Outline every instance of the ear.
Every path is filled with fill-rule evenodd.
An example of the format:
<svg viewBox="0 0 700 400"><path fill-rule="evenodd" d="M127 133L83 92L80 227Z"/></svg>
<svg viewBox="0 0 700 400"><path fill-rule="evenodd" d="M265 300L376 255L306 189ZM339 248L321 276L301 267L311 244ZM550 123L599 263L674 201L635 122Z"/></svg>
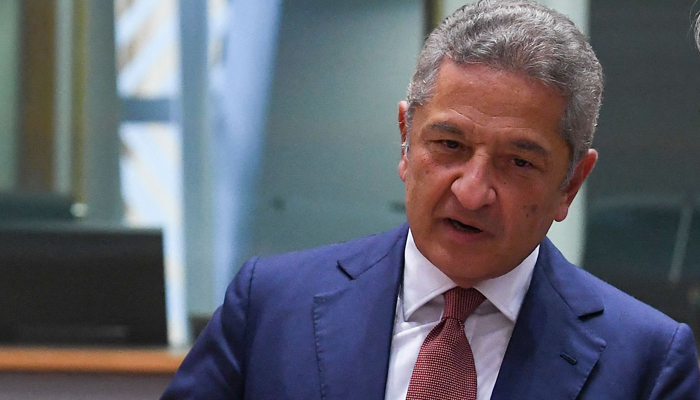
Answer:
<svg viewBox="0 0 700 400"><path fill-rule="evenodd" d="M571 178L570 181L562 193L562 201L557 210L555 216L555 221L560 222L566 218L569 208L575 197L585 180L592 170L597 160L598 156L597 152L590 148L587 153L577 165Z"/></svg>
<svg viewBox="0 0 700 400"><path fill-rule="evenodd" d="M408 139L407 123L406 118L406 113L408 109L408 105L407 101L401 101L398 105L398 122L400 131L401 139L401 156L398 167L399 175L401 179L405 182L406 178L407 162L408 161L406 152L405 151L406 147L404 145Z"/></svg>

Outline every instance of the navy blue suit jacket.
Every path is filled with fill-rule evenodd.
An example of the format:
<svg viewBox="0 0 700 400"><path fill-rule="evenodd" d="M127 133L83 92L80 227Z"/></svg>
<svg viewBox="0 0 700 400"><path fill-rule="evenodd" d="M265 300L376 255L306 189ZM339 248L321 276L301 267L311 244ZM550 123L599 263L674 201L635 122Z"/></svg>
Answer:
<svg viewBox="0 0 700 400"><path fill-rule="evenodd" d="M396 301L402 274L407 229L405 225L393 231L340 244L265 258L254 258L245 263L230 286L225 300L194 345L164 395L164 399L381 399L385 391ZM546 238L542 243L532 280L506 352L492 396L492 400L596 399L700 399L700 374L693 336L687 325L680 324L570 264Z"/></svg>

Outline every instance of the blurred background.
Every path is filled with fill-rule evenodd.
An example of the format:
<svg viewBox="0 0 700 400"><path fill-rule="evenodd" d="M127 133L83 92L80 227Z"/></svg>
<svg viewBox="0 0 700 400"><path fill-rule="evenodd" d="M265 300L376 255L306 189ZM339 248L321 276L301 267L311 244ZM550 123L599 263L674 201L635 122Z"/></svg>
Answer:
<svg viewBox="0 0 700 400"><path fill-rule="evenodd" d="M169 342L177 347L188 344L222 301L227 285L247 257L310 247L389 229L404 221L403 185L395 172L400 152L396 115L427 30L465 2L449 0L96 0L0 0L0 220L14 224L45 219L162 231ZM569 217L548 234L573 262L691 326L700 335L700 56L693 44L689 25L699 6L691 0L541 0L568 15L588 35L604 67L606 79L603 108L595 142L601 158Z"/></svg>

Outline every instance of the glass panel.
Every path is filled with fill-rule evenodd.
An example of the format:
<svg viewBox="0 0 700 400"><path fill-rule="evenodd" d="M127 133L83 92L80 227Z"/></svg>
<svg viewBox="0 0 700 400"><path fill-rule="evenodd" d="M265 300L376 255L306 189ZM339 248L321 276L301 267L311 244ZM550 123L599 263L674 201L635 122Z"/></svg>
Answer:
<svg viewBox="0 0 700 400"><path fill-rule="evenodd" d="M120 130L122 191L125 205L125 221L132 226L162 227L164 234L164 242L166 273L166 289L168 309L169 336L171 344L182 344L186 337L185 327L184 267L182 217L182 176L181 172L182 158L180 131L176 124L137 123L123 123Z"/></svg>
<svg viewBox="0 0 700 400"><path fill-rule="evenodd" d="M117 0L115 4L116 10L116 25L115 36L117 51L118 89L121 97L139 97L144 98L169 97L178 93L179 56L178 21L178 2L174 0Z"/></svg>
<svg viewBox="0 0 700 400"><path fill-rule="evenodd" d="M591 41L604 69L606 84L599 125L593 145L599 151L600 159L588 181L590 229L586 245L585 268L623 290L680 321L691 325L696 337L700 337L700 327L697 322L700 275L700 224L696 202L691 201L700 191L700 138L698 128L700 120L696 105L687 99L696 98L700 80L697 67L698 53L690 34L687 2L675 0L661 2L629 0L591 0ZM695 204L695 215L688 219L693 214L687 204Z"/></svg>
<svg viewBox="0 0 700 400"><path fill-rule="evenodd" d="M700 207L696 207L692 220L686 253L684 258L682 279L688 279L696 283L696 285L700 285Z"/></svg>
<svg viewBox="0 0 700 400"><path fill-rule="evenodd" d="M209 46L209 62L210 68L222 67L225 39L229 25L229 14L230 0L208 0L208 22L209 28L208 32Z"/></svg>
<svg viewBox="0 0 700 400"><path fill-rule="evenodd" d="M691 306L690 309L691 316L688 320L696 335L700 334L700 316L698 311L700 310L700 206L696 205L691 222L688 242L686 252L684 256L681 282L686 283L688 287L686 295L688 302Z"/></svg>
<svg viewBox="0 0 700 400"><path fill-rule="evenodd" d="M186 324L184 286L184 253L182 195L182 141L179 126L175 123L161 123L147 122L163 118L162 112L154 102L141 102L129 102L131 112L137 114L144 123L123 121L120 131L122 192L124 200L126 222L133 226L154 226L163 228L166 271L166 286L170 343L177 346L186 342ZM117 81L119 94L124 100L143 99L171 99L179 94L180 66L178 0L116 0L115 5L115 34L118 76Z"/></svg>

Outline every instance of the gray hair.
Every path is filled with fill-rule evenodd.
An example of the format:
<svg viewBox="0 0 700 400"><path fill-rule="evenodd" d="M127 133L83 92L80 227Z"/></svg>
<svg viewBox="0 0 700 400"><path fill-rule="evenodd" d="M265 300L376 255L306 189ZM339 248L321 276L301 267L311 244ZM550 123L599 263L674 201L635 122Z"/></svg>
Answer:
<svg viewBox="0 0 700 400"><path fill-rule="evenodd" d="M568 104L560 124L562 137L570 148L570 159L566 182L570 179L575 167L587 152L591 145L599 113L603 83L602 69L591 47L584 36L567 17L535 2L527 0L482 0L477 3L464 6L448 17L429 35L420 54L415 72L408 88L406 120L409 134L413 115L417 106L426 104L432 97L440 67L445 56L460 65L473 63L524 74L554 89L568 99Z"/></svg>
<svg viewBox="0 0 700 400"><path fill-rule="evenodd" d="M700 13L698 13L698 16L695 22L695 38L696 44L699 50L700 50Z"/></svg>

